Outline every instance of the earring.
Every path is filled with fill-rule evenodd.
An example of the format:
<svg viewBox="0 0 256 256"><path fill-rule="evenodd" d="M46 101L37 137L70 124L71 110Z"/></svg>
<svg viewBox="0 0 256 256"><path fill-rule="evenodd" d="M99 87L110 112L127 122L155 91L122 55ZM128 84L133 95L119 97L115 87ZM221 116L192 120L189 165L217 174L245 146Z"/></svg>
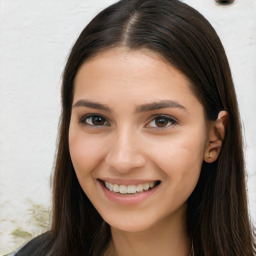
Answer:
<svg viewBox="0 0 256 256"><path fill-rule="evenodd" d="M208 153L208 158L212 158L212 152L210 150Z"/></svg>

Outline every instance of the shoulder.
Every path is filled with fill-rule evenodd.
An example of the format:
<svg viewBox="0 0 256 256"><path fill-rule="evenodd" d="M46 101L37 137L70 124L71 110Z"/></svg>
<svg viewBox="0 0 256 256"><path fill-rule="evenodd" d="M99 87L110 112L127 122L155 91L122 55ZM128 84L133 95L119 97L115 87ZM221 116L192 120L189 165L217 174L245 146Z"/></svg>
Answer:
<svg viewBox="0 0 256 256"><path fill-rule="evenodd" d="M49 252L49 248L48 247L52 237L49 232L46 232L33 239L26 244L17 251L7 256L31 256L42 255L47 253L47 249Z"/></svg>

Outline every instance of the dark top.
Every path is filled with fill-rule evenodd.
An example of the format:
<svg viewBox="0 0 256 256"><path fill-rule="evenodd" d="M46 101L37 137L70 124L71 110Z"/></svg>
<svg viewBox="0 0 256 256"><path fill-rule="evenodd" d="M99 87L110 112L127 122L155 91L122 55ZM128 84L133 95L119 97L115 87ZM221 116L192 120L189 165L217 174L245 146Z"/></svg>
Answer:
<svg viewBox="0 0 256 256"><path fill-rule="evenodd" d="M50 241L51 237L49 233L50 232L46 232L33 239L22 247L19 250L8 255L6 256L42 256L42 251L48 243ZM46 255L46 254L47 253L43 254Z"/></svg>

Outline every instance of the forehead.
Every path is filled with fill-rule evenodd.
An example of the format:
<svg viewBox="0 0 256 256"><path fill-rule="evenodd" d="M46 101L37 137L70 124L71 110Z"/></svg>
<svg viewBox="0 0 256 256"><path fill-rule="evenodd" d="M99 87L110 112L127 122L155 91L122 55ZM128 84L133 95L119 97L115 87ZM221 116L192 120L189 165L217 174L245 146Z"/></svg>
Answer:
<svg viewBox="0 0 256 256"><path fill-rule="evenodd" d="M116 48L99 53L85 62L78 71L74 81L74 101L82 97L91 97L103 101L108 99L110 101L116 99L122 101L129 97L135 101L160 100L164 97L173 100L185 101L192 97L194 101L196 97L191 89L191 82L186 76L157 54L145 49L136 51L125 48Z"/></svg>
<svg viewBox="0 0 256 256"><path fill-rule="evenodd" d="M116 48L108 50L101 52L85 61L81 66L78 71L74 81L75 86L84 80L88 80L106 78L110 80L118 79L120 84L124 81L129 80L134 80L138 81L134 84L139 84L141 80L147 78L151 79L156 80L161 78L167 74L174 79L181 79L188 87L192 86L189 80L185 75L175 68L163 58L158 54L146 49L136 50L131 50L125 47L120 48Z"/></svg>

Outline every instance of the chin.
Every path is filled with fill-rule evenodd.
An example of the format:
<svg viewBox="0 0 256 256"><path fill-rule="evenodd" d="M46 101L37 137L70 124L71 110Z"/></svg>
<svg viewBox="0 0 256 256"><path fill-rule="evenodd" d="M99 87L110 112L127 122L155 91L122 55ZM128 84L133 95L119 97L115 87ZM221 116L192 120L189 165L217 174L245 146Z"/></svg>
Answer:
<svg viewBox="0 0 256 256"><path fill-rule="evenodd" d="M124 214L120 213L113 216L113 214L108 215L104 214L103 219L109 224L111 228L121 231L126 232L141 232L149 230L153 228L154 227L156 227L163 222L165 222L166 216L155 216L155 214L145 213L147 214L142 214L141 215L139 211L131 212L128 211Z"/></svg>
<svg viewBox="0 0 256 256"><path fill-rule="evenodd" d="M125 232L143 232L156 229L160 227L165 227L169 225L173 225L175 223L179 223L183 225L186 221L186 213L187 205L183 204L176 208L176 207L168 212L164 211L161 214L161 209L155 209L151 212L149 209L145 210L145 208L142 213L139 209L131 211L123 209L123 211L117 211L114 215L112 210L108 214L105 210L101 216L110 226L113 229Z"/></svg>
<svg viewBox="0 0 256 256"><path fill-rule="evenodd" d="M109 224L111 228L124 232L134 233L137 232L142 232L147 230L151 228L154 225L151 223L144 223L141 221L137 221L139 222L125 223L121 222L123 223L118 222L118 223L115 222L111 223L107 223Z"/></svg>

